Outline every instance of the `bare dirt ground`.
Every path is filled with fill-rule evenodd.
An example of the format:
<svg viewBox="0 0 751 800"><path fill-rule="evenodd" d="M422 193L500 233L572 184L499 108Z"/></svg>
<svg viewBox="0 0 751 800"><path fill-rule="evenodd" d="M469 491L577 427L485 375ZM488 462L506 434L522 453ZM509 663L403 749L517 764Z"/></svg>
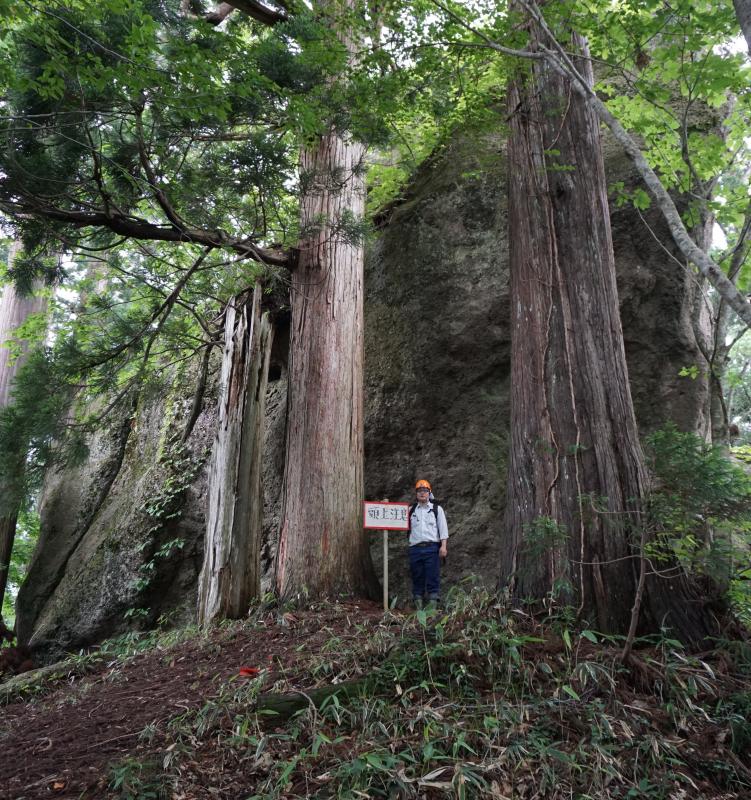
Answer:
<svg viewBox="0 0 751 800"><path fill-rule="evenodd" d="M139 747L144 730L159 729L168 720L200 709L207 700L234 682L248 680L239 674L242 667L266 671L266 685L304 690L315 683L304 664L330 637L354 635L354 625L379 624L383 613L377 604L366 602L342 603L333 608L262 616L255 627L218 628L203 638L136 656L126 663L103 663L97 672L61 683L41 698L0 707L0 799L31 800L38 798L91 798L107 796L111 765L137 750L153 750L158 743L152 739Z"/></svg>

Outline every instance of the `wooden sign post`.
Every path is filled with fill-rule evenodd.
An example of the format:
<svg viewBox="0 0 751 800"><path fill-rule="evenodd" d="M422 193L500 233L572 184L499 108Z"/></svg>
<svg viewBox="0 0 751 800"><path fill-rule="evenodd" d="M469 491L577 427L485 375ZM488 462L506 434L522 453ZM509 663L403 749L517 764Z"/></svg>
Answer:
<svg viewBox="0 0 751 800"><path fill-rule="evenodd" d="M383 531L383 595L384 611L389 609L388 595L388 531L407 531L409 527L408 515L409 503L399 503L364 501L363 506L364 528Z"/></svg>

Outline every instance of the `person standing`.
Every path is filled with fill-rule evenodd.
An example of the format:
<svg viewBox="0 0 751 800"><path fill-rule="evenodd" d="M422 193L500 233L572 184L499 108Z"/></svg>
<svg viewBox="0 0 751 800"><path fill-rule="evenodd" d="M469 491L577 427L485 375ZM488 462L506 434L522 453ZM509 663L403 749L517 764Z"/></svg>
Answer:
<svg viewBox="0 0 751 800"><path fill-rule="evenodd" d="M415 484L416 502L409 508L409 560L414 602L417 608L421 608L426 595L430 604L437 604L440 600L440 561L447 556L448 529L444 510L433 498L430 483L426 480L420 479Z"/></svg>

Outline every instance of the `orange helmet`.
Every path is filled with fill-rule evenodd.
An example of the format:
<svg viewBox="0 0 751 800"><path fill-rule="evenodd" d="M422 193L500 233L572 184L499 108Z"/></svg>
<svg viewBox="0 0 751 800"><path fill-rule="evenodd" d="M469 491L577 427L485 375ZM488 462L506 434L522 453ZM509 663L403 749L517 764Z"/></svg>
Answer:
<svg viewBox="0 0 751 800"><path fill-rule="evenodd" d="M417 481L415 485L415 489L422 488L426 488L430 491L431 489L432 491L430 483L427 480L421 479Z"/></svg>

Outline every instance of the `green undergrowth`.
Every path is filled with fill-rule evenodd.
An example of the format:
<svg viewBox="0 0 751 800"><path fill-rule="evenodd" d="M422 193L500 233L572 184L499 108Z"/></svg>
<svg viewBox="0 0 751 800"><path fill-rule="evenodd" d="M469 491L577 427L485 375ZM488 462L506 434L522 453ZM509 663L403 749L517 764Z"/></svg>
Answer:
<svg viewBox="0 0 751 800"><path fill-rule="evenodd" d="M639 641L630 665L620 662L621 639L570 627L563 616L537 620L504 607L494 596L478 590L453 592L444 609L405 616L386 614L382 621L342 626L316 654L298 652L308 681L299 688L309 703L287 719L268 710L268 694L284 690L264 673L251 680L231 682L201 707L141 732L139 757L122 759L112 766L110 790L115 797L306 798L706 798L751 796L751 657L742 643L720 643L712 654L690 655L667 634ZM317 688L341 683L347 690L316 703Z"/></svg>

